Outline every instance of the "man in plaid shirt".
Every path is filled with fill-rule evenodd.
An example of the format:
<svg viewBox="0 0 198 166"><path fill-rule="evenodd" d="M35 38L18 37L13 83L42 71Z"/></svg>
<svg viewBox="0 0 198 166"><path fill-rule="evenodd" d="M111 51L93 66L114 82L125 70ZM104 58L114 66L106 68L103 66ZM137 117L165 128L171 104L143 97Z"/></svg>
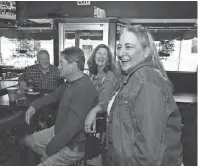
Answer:
<svg viewBox="0 0 198 166"><path fill-rule="evenodd" d="M48 93L54 91L58 86L60 82L60 76L59 72L58 67L50 64L49 55L49 54L46 50L42 50L38 52L37 57L38 64L28 67L25 71L19 78L19 84L21 89L26 90L30 88L33 88L34 91L44 92Z"/></svg>

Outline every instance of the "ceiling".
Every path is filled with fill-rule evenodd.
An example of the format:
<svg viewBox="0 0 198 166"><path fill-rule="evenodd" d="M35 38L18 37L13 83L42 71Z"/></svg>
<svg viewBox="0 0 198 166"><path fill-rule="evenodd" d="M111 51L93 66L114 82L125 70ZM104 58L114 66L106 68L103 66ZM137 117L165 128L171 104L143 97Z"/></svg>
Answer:
<svg viewBox="0 0 198 166"><path fill-rule="evenodd" d="M78 6L76 1L16 1L16 20L10 19L1 19L0 26L2 27L0 31L0 36L4 36L10 38L16 38L21 39L25 38L39 40L48 40L53 39L52 19L57 18L93 18L94 14L94 6L105 10L106 14L106 17L110 17L117 18L128 23L141 24L145 26L149 29L156 40L160 40L171 39L181 37L184 39L189 39L197 36L197 26L194 24L197 23L197 1L121 1L91 1L91 5L87 6ZM98 37L93 36L83 37L86 38L91 38L96 41ZM181 29L177 29L183 26L187 28ZM27 27L24 29L19 27ZM177 27L178 28L171 28L172 27ZM157 27L162 27L160 29ZM36 27L38 28L31 28Z"/></svg>
<svg viewBox="0 0 198 166"><path fill-rule="evenodd" d="M106 14L106 17L132 18L139 18L150 19L148 18L157 19L169 19L167 18L176 19L181 19L179 18L186 19L197 18L197 1L91 1L91 5L86 6L84 5L78 6L76 1L16 1L17 11L17 18L20 20L24 20L32 18L60 17L68 17L72 18L77 17L94 17L94 6L105 10Z"/></svg>

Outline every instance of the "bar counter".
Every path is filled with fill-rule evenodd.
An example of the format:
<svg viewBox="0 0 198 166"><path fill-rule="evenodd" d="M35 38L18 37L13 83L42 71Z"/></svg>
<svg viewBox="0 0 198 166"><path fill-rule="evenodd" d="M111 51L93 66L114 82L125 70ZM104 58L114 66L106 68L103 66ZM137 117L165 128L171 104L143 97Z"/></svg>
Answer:
<svg viewBox="0 0 198 166"><path fill-rule="evenodd" d="M16 86L18 86L18 77L13 77L15 78L12 78L0 80L0 96L1 96L7 93L7 92L6 88Z"/></svg>

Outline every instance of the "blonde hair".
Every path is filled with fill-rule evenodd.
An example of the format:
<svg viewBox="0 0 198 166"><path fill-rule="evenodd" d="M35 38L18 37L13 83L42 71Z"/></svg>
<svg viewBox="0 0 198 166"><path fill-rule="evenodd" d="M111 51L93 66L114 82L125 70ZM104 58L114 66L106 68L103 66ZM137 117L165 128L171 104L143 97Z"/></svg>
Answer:
<svg viewBox="0 0 198 166"><path fill-rule="evenodd" d="M122 31L121 30L121 34L126 31L134 33L138 39L140 43L144 49L148 49L148 56L151 56L152 58L153 67L160 72L165 79L169 80L166 71L164 69L162 62L160 61L158 53L152 36L144 27L139 25L137 26L126 25L128 26L124 27Z"/></svg>

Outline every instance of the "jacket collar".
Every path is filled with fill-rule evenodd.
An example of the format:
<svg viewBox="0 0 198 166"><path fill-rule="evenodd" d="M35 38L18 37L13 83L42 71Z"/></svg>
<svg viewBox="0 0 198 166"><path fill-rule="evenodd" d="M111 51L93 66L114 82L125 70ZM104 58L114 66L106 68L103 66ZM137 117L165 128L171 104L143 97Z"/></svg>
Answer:
<svg viewBox="0 0 198 166"><path fill-rule="evenodd" d="M132 68L128 70L125 74L128 76L126 77L130 77L134 72L140 68L147 66L151 66L152 68L153 64L152 61L152 57L150 56L146 58L142 61L136 65Z"/></svg>
<svg viewBox="0 0 198 166"><path fill-rule="evenodd" d="M125 78L123 83L125 83L123 84L127 83L131 76L139 69L143 67L148 66L152 67L153 66L152 57L150 56L146 58L142 61L136 65L132 68L128 70L128 71L123 74L125 74Z"/></svg>
<svg viewBox="0 0 198 166"><path fill-rule="evenodd" d="M117 81L118 83L115 89L116 92L118 89L122 89L124 85L125 86L126 85L133 74L139 69L143 67L148 66L152 67L153 65L152 61L152 57L150 56L149 56L139 63L132 68L127 71L128 72L123 72L122 70L122 72L118 74L118 81Z"/></svg>

